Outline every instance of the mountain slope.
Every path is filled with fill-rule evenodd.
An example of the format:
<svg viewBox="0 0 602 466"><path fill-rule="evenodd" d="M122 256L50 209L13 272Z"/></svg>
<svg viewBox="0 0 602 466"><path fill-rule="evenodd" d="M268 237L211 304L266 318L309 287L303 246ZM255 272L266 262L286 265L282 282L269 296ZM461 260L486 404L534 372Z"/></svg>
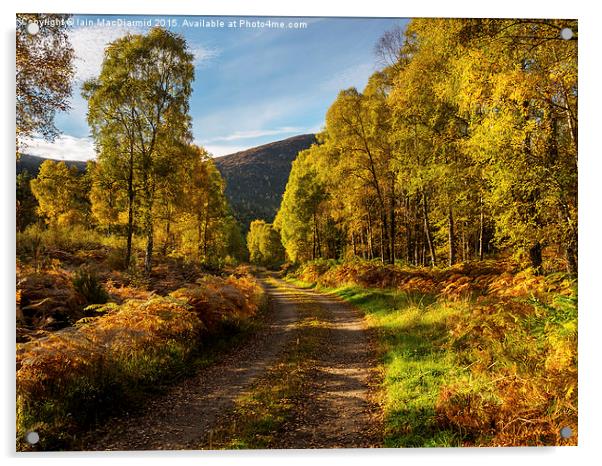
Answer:
<svg viewBox="0 0 602 466"><path fill-rule="evenodd" d="M308 148L316 141L314 134L305 134L270 143L243 151L215 158L216 165L226 182L226 195L236 217L246 231L253 220L262 219L268 222L272 222L279 207L288 179L293 161L299 152ZM23 154L17 162L16 167L17 174L27 170L33 177L37 176L40 166L46 159L41 157ZM69 166L76 166L82 173L86 168L86 162L74 161L64 161Z"/></svg>
<svg viewBox="0 0 602 466"><path fill-rule="evenodd" d="M272 222L279 207L290 172L292 163L299 152L308 148L316 141L314 134L304 134L213 159L226 182L226 194L237 218L246 230L253 219L262 219L268 222Z"/></svg>
<svg viewBox="0 0 602 466"><path fill-rule="evenodd" d="M30 155L26 154L22 154L16 163L16 173L18 174L26 170L32 177L36 177L38 173L40 167L43 162L48 159L38 156ZM68 166L76 166L80 172L84 172L86 169L86 162L82 161L60 160L51 159L52 161L57 162L63 161Z"/></svg>

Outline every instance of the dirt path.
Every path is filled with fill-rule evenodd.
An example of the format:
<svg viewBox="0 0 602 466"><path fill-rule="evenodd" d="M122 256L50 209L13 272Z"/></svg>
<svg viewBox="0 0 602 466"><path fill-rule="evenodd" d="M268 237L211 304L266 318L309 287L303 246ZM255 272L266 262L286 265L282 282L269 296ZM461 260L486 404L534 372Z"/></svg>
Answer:
<svg viewBox="0 0 602 466"><path fill-rule="evenodd" d="M310 305L319 308L322 325L326 327L320 353L309 376L310 382L309 390L305 395L304 409L300 410L301 415L289 426L279 442L279 446L285 448L362 448L380 446L381 440L378 418L378 408L372 399L370 384L375 382L378 376L375 370L377 366L372 342L363 322L363 318L357 310L339 299L309 290L294 290L303 293ZM292 287L281 282L282 287Z"/></svg>
<svg viewBox="0 0 602 466"><path fill-rule="evenodd" d="M320 448L373 446L377 443L375 434L374 407L369 401L369 381L375 366L370 347L370 343L358 312L341 301L312 291L302 290L278 280L262 280L271 300L271 311L265 328L234 351L196 375L172 387L166 394L150 399L143 411L133 416L122 416L88 435L82 442L82 450L128 450L193 449L206 443L208 433L219 426L221 418L230 416L237 398L244 393L275 363L294 337L299 318L300 300L322 314L322 325L327 327L320 358L311 369L309 389L304 395L296 417L288 422L277 443L277 448Z"/></svg>

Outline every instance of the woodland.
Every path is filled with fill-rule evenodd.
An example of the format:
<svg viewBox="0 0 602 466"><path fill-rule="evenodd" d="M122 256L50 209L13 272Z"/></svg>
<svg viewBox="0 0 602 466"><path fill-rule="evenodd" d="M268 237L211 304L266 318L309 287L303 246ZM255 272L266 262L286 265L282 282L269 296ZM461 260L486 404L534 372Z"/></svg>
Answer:
<svg viewBox="0 0 602 466"><path fill-rule="evenodd" d="M59 134L53 117L69 108L70 95L79 91L88 103L87 121L97 156L82 169L47 159L36 174L22 171L16 179L17 450L82 449L80 434L145 401L153 394L209 366L227 348L231 349L258 331L274 309L274 286L338 295L361 314L366 331L374 334L380 379L374 388L382 420L375 446L499 446L576 444L577 440L578 110L577 63L578 26L575 20L503 19L416 19L385 32L373 48L378 66L363 89L344 89L334 96L314 143L295 157L283 192L272 192L270 200L282 198L275 217L239 220L212 154L193 143L190 98L195 77L194 59L183 37L161 27L119 38L107 46L99 74L75 89L72 47L65 21L47 21L36 37L25 32L28 21L43 22L46 15L22 15L16 42L17 88L17 159L27 152L27 139L36 135L52 142ZM249 414L224 435L240 436L223 442L222 447L270 448L297 414L294 398L275 391L260 397ZM319 355L286 360L302 387ZM32 430L43 434L40 444L30 445L24 439ZM310 343L319 337L297 324ZM270 424L257 421L257 412L270 417ZM558 433L567 425L573 430L570 438ZM292 384L287 375L275 384ZM262 161L266 177L271 162Z"/></svg>

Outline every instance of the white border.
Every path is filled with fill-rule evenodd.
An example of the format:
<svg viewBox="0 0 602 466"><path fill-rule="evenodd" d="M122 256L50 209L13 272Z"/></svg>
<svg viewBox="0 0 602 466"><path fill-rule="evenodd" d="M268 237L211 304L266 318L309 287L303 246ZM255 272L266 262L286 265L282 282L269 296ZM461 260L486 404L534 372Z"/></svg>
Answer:
<svg viewBox="0 0 602 466"><path fill-rule="evenodd" d="M350 465L381 464L496 465L539 463L564 465L591 464L600 453L602 415L599 398L602 391L599 359L602 306L597 291L600 287L596 273L602 265L600 250L602 185L599 110L602 106L600 95L601 19L593 7L594 1L558 0L537 1L520 0L488 1L370 0L359 3L318 0L303 0L293 4L282 1L254 0L233 0L217 2L118 0L90 1L54 0L50 1L18 0L2 2L2 71L0 75L5 104L0 114L4 153L0 157L3 193L0 216L3 220L1 257L2 317L2 360L3 364L1 438L4 455L10 463L16 460L21 464L34 464L46 460L47 464L80 463L100 464L109 461L127 462L133 464L164 464L173 459L189 464L249 464L266 465L286 463L290 466L311 463L333 463ZM580 410L579 447L565 448L374 450L229 452L151 452L147 453L14 455L14 330L14 295L14 88L14 16L15 12L183 14L218 15L415 17L420 16L469 17L539 17L578 18L580 38L579 49L579 92L581 125L579 162L580 222L580 325L579 404Z"/></svg>

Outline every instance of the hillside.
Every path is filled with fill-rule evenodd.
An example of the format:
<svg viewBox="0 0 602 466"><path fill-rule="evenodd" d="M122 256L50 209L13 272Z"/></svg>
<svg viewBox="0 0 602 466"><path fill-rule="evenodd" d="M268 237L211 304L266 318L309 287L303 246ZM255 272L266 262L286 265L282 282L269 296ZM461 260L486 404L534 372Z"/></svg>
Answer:
<svg viewBox="0 0 602 466"><path fill-rule="evenodd" d="M36 176L42 163L48 159L38 156L30 155L26 154L22 154L16 163L16 173L18 174L24 171L26 171L34 177ZM69 166L76 166L80 172L85 171L86 167L86 162L82 161L77 161L65 160L64 162ZM61 161L59 160L50 159L56 162Z"/></svg>
<svg viewBox="0 0 602 466"><path fill-rule="evenodd" d="M305 134L270 143L243 151L215 158L216 165L226 182L226 195L237 218L246 232L251 221L255 219L261 219L272 223L281 201L291 169L292 162L300 151L307 149L315 142L315 134ZM27 170L33 177L37 176L40 165L47 159L37 156L22 154L16 165L17 174ZM69 166L75 165L81 172L85 171L86 162L78 161L64 161Z"/></svg>
<svg viewBox="0 0 602 466"><path fill-rule="evenodd" d="M290 173L292 162L300 151L307 149L315 142L315 134L305 134L224 156L215 158L217 167L226 181L226 194L237 218L246 230L253 219L262 219L268 222L273 221L281 200Z"/></svg>

